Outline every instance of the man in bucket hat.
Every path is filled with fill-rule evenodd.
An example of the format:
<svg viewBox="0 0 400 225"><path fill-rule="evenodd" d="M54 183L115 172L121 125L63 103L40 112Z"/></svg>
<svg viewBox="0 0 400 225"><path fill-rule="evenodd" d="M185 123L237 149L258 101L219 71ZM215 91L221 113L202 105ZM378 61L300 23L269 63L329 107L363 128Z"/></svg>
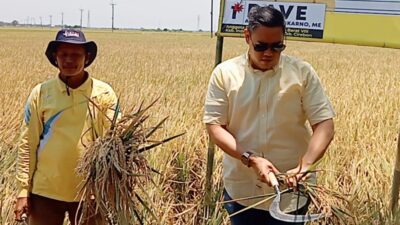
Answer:
<svg viewBox="0 0 400 225"><path fill-rule="evenodd" d="M19 186L19 191L16 202L15 217L18 222L27 218L30 225L62 225L67 212L71 224L75 225L79 216L78 207L80 199L78 195L83 178L77 175L75 170L77 166L79 158L87 145L96 138L102 135L110 125L109 118L113 118L117 102L117 98L112 88L107 84L91 77L85 68L92 64L97 55L97 45L92 41L87 42L82 31L67 29L63 29L58 32L55 40L49 43L45 54L52 65L58 68L59 72L57 77L46 81L34 87L28 98L25 108L18 153L17 172L17 178ZM83 221L83 224L96 224L96 216Z"/></svg>

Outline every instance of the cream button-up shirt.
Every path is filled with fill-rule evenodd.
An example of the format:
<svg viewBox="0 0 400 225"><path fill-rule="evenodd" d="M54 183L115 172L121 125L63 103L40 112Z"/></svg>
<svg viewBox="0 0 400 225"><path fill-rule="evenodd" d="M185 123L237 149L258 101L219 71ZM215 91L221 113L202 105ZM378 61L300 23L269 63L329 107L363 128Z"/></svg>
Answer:
<svg viewBox="0 0 400 225"><path fill-rule="evenodd" d="M284 172L297 166L301 158L306 152L311 134L306 124L307 120L312 125L334 117L335 113L316 73L310 64L293 57L281 54L279 63L271 70L265 72L253 69L249 63L248 53L226 61L215 68L210 79L205 102L205 111L203 122L207 124L215 124L226 125L227 130L235 137L237 141L246 151L250 151L271 161L279 171ZM256 173L236 159L224 153L223 160L223 179L226 190L233 199L273 193L273 189L266 184L259 181ZM305 204L305 198L301 199L297 206L297 195L285 194L282 198L281 206L282 210L291 211ZM255 199L251 200L239 201L241 205L249 206L263 199ZM254 208L268 210L271 201L269 201Z"/></svg>

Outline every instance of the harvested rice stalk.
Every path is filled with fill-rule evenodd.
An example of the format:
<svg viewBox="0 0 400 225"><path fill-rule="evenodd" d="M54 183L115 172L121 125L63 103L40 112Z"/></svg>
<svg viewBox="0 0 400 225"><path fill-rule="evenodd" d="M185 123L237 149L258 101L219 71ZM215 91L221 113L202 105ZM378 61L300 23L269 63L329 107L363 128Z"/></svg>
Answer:
<svg viewBox="0 0 400 225"><path fill-rule="evenodd" d="M142 108L142 104L135 112L126 114L118 122L116 113L112 119L111 128L104 137L97 138L94 143L87 147L87 150L80 160L77 170L79 174L85 178L82 188L80 192L82 213L81 218L77 218L81 225L92 216L97 215L101 224L143 224L148 220L142 217L143 212L146 212L152 216L153 220L157 220L151 209L152 208L146 200L144 188L151 181L150 174L154 170L150 168L146 160L141 154L145 151L149 150L161 144L183 135L181 134L156 142L149 143L148 138L152 136L155 131L159 129L166 119L164 119L153 127L145 128L144 123L148 117L144 113L157 101L155 101L145 108ZM116 107L119 108L119 102Z"/></svg>
<svg viewBox="0 0 400 225"><path fill-rule="evenodd" d="M354 218L347 209L350 203L346 198L347 196L341 193L331 189L329 189L320 185L317 185L304 182L301 182L304 188L301 192L308 194L311 200L312 204L310 211L325 213L325 217L320 221L320 224L341 224L346 225L351 224L355 224Z"/></svg>
<svg viewBox="0 0 400 225"><path fill-rule="evenodd" d="M301 168L300 167L299 172L291 174L286 173L278 174L277 177L282 184L289 178L295 178L300 188L296 192L301 195L309 196L311 203L309 209L309 213L323 213L324 217L319 222L321 225L326 224L342 224L344 225L355 224L354 220L354 216L350 214L348 208L352 205L347 199L348 195L339 192L314 183L307 182L303 178L315 173L326 172L320 169L315 169L319 165L319 161L313 165L305 172L300 172ZM299 174L301 175L299 179L297 178ZM302 165L300 160L300 165Z"/></svg>
<svg viewBox="0 0 400 225"><path fill-rule="evenodd" d="M324 217L319 222L319 224L344 224L342 225L354 224L354 216L350 214L348 208L350 206L350 202L347 199L348 196L344 194L317 184L311 183L301 179L302 180L297 180L298 185L300 188L296 191L301 195L305 195L310 197L311 203L309 209L309 213L323 213ZM303 173L301 177L302 178L314 173L324 172L324 170L318 170L313 168L317 165L314 165L311 169ZM278 178L283 182L290 177L296 177L297 174L279 174Z"/></svg>
<svg viewBox="0 0 400 225"><path fill-rule="evenodd" d="M304 196L309 196L311 201L308 212L309 214L314 213L323 213L324 217L318 221L318 224L325 225L337 224L338 225L344 225L355 224L354 217L350 213L348 209L351 204L346 198L347 196L337 191L326 188L322 186L307 182L299 179L297 182L299 188L296 191L292 188L282 189L280 193L294 192ZM224 204L230 202L249 199L260 199L260 201L241 210L229 216L231 217L265 202L273 200L277 195L273 193L274 194L269 194L225 201L220 202L217 204ZM289 177L297 177L293 174L282 173L276 175L280 184L284 184ZM323 172L323 170L310 170L303 173L302 177L306 176L311 173Z"/></svg>

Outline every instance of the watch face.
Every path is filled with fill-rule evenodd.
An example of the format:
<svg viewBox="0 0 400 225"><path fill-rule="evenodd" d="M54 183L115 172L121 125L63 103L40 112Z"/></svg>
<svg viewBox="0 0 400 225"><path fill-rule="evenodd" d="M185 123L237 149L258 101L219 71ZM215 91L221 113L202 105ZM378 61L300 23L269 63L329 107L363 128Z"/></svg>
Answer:
<svg viewBox="0 0 400 225"><path fill-rule="evenodd" d="M246 165L247 166L249 166L249 158L251 155L251 153L250 152L246 152L242 154L241 159L242 163Z"/></svg>

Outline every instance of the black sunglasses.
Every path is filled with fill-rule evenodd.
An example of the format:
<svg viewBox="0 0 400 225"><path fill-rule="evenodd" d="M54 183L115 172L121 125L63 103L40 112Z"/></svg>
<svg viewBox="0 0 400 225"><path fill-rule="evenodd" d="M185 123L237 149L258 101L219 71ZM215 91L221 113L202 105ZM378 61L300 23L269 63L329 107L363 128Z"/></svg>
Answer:
<svg viewBox="0 0 400 225"><path fill-rule="evenodd" d="M253 42L253 47L256 52L262 52L266 51L271 48L272 51L277 52L281 52L286 49L286 45L282 43L275 43L271 44L263 43L254 44Z"/></svg>

